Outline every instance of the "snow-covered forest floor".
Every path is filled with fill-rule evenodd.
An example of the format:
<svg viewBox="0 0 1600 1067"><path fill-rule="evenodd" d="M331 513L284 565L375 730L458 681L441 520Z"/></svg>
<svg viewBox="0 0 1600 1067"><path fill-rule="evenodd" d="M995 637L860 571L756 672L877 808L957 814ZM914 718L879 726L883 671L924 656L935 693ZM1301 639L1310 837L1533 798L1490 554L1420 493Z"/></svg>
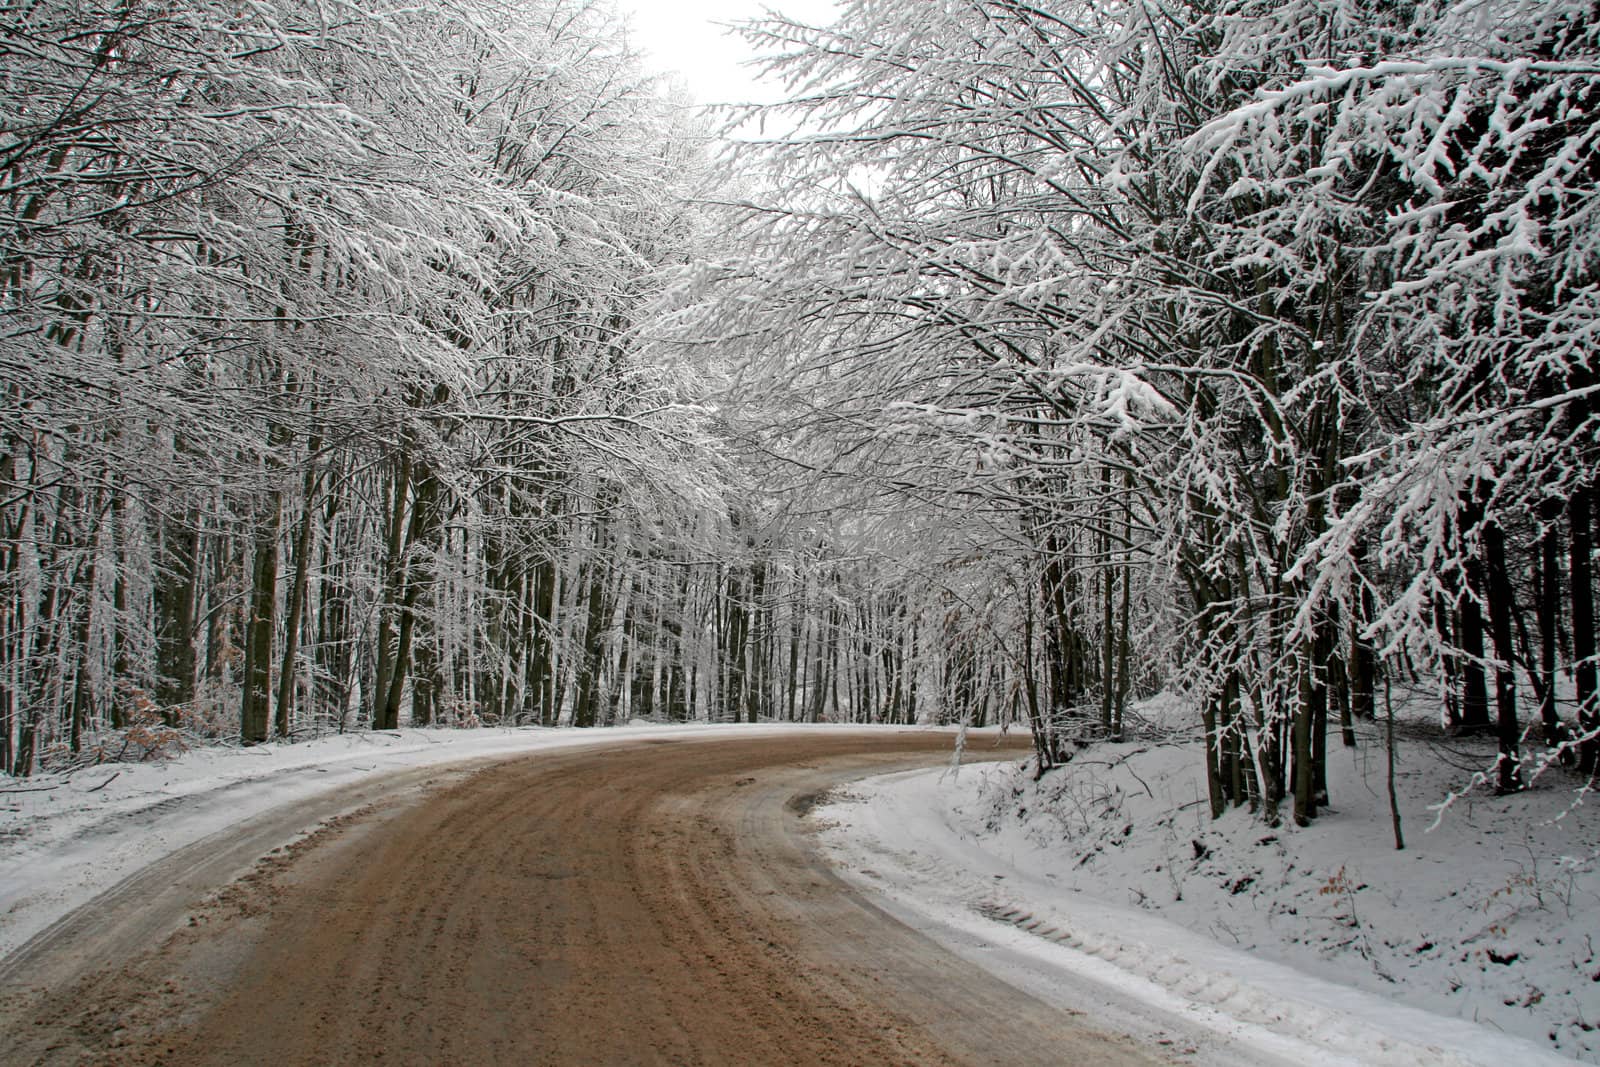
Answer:
<svg viewBox="0 0 1600 1067"><path fill-rule="evenodd" d="M1429 1062L1433 1054L1472 1062L1527 1063L1533 1045L1499 1043L1508 1034L1564 1056L1600 1062L1600 966L1590 922L1600 911L1600 826L1571 774L1551 769L1525 794L1498 798L1480 789L1462 794L1436 821L1441 801L1494 763L1493 741L1453 739L1416 718L1400 723L1395 779L1407 848L1394 849L1381 731L1367 723L1356 747L1329 754L1331 808L1309 828L1270 828L1245 809L1210 820L1199 744L1157 727L1142 740L1092 746L1036 783L1030 765L1000 764L894 777L865 784L823 812L836 856L880 890L948 920L958 911L986 918L990 929L966 921L968 936L1028 941L1069 968L1093 963L1138 996L1173 994L1181 1008L1221 1016L1356 1062ZM1145 706L1152 720L1183 714L1179 707Z"/></svg>

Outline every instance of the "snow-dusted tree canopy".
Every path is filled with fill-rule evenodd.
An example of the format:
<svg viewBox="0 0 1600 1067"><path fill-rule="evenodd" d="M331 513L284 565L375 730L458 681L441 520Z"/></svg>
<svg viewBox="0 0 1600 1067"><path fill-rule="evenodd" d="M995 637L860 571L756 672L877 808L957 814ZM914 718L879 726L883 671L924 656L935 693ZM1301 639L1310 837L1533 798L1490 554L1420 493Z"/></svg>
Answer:
<svg viewBox="0 0 1600 1067"><path fill-rule="evenodd" d="M1525 752L1517 678L1530 678L1548 743L1568 753L1557 694L1575 679L1585 765L1593 765L1592 485L1597 457L1594 347L1600 12L1585 2L1012 2L863 0L825 28L772 19L751 30L794 97L768 125L802 132L757 146L777 176L741 207L743 245L702 270L704 302L683 312L702 337L749 336L754 380L783 380L784 445L835 477L869 481L960 517L944 564L986 587L1010 618L997 633L1047 766L1075 721L1114 729L1138 664L1161 664L1205 709L1214 805L1292 801L1297 819L1316 814L1329 717L1372 716L1380 677L1413 676L1435 685L1452 725L1499 732L1498 787L1512 790L1543 765Z"/></svg>
<svg viewBox="0 0 1600 1067"><path fill-rule="evenodd" d="M676 372L640 361L631 338L660 267L686 259L696 225L684 201L697 173L696 137L618 44L603 11L565 0L396 6L379 3L112 4L49 1L6 9L0 51L0 173L4 173L0 449L0 758L22 774L47 750L96 748L105 728L192 727L242 735L247 741L362 719L392 726L404 704L415 721L555 717L568 689L599 708L599 686L635 676L601 661L613 603L680 581L663 561L686 554L724 490L718 450Z"/></svg>
<svg viewBox="0 0 1600 1067"><path fill-rule="evenodd" d="M1202 709L1213 812L1236 802L1309 821L1323 802L1327 736L1379 712L1387 682L1431 687L1450 726L1498 736L1494 785L1512 791L1560 757L1595 767L1596 225L1600 10L1587 3L1522 0L1107 0L855 0L820 28L774 16L746 28L790 102L741 116L721 174L701 159L708 134L639 70L604 8L572 0L115 5L50 0L4 14L0 146L4 167L0 438L0 758L13 773L156 726L262 738L361 722L606 722L631 715L884 720L1020 717L1032 726L1042 771L1084 735L1121 732L1131 699L1172 685Z"/></svg>

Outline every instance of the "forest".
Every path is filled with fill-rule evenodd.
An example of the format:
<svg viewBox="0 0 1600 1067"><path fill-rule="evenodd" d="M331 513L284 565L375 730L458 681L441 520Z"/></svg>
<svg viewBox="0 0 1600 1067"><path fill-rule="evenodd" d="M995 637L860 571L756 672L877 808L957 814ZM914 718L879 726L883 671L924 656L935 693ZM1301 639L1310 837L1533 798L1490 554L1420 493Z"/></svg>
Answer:
<svg viewBox="0 0 1600 1067"><path fill-rule="evenodd" d="M1594 598L1600 443L1600 4L1564 0L846 0L825 27L769 16L741 30L788 101L706 114L641 67L611 10L591 0L259 0L39 0L0 11L0 763L11 776L202 738L248 743L402 725L595 725L652 720L1018 723L1031 732L1040 775L1090 739L1123 737L1140 697L1177 693L1194 707L1214 817L1236 806L1305 825L1325 806L1328 751L1389 714L1398 691L1430 701L1450 730L1496 738L1485 787L1513 794L1546 772L1592 777L1600 750Z"/></svg>

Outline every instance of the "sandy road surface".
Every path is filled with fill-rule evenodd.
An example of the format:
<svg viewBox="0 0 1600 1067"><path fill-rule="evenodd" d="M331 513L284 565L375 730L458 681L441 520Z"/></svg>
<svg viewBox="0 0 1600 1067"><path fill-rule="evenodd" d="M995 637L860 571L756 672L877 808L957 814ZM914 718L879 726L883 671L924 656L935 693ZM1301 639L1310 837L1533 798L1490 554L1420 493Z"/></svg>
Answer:
<svg viewBox="0 0 1600 1067"><path fill-rule="evenodd" d="M854 777L947 759L950 735L835 733L746 740L658 740L561 752L397 778L386 790L347 791L322 810L349 811L199 902L206 878L238 862L217 854L264 846L245 832L176 853L67 920L0 967L0 1063L518 1064L1150 1063L1158 1057L991 979L887 916L836 878L813 850L802 814L818 793Z"/></svg>

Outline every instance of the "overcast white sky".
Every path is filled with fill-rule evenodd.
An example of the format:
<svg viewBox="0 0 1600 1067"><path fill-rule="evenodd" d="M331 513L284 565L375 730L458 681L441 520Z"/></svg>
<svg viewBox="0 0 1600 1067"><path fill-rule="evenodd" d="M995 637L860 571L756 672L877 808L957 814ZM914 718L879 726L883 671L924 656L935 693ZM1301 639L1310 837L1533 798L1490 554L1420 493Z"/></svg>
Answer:
<svg viewBox="0 0 1600 1067"><path fill-rule="evenodd" d="M655 70L679 72L698 103L772 102L781 96L779 87L757 83L754 72L740 65L751 56L744 41L717 24L759 18L770 8L797 19L817 24L828 22L835 7L831 0L678 0L613 0L619 10L631 19L633 47L646 53Z"/></svg>

